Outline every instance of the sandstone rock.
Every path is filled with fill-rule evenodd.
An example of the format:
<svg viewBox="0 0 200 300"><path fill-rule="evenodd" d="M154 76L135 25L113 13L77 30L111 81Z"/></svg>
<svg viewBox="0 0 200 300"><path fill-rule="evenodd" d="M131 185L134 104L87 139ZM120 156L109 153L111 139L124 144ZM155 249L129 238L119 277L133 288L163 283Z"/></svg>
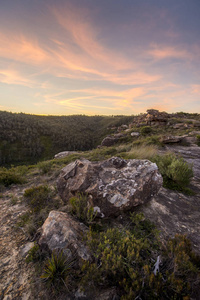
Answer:
<svg viewBox="0 0 200 300"><path fill-rule="evenodd" d="M94 207L98 207L102 215L109 216L118 216L121 212L133 209L136 206L144 203L151 199L158 191L162 184L162 177L158 171L157 165L147 160L126 160L117 157L113 157L102 162L91 162L85 159L76 161L63 168L62 172L57 182L58 191L62 199L66 202L70 199L69 198L79 192L87 194L91 205Z"/></svg>
<svg viewBox="0 0 200 300"><path fill-rule="evenodd" d="M115 144L119 141L119 138L117 137L112 136L109 136L105 137L101 143L101 146L107 146L107 147L111 146Z"/></svg>
<svg viewBox="0 0 200 300"><path fill-rule="evenodd" d="M131 132L131 136L134 137L139 137L140 135L140 133L138 132Z"/></svg>
<svg viewBox="0 0 200 300"><path fill-rule="evenodd" d="M61 152L55 155L54 158L57 159L66 157L72 154L79 153L75 151L64 151L62 152Z"/></svg>
<svg viewBox="0 0 200 300"><path fill-rule="evenodd" d="M197 144L197 138L194 136L187 136L183 137L183 138L181 142L187 145L191 145L192 146L196 144Z"/></svg>
<svg viewBox="0 0 200 300"><path fill-rule="evenodd" d="M117 138L122 138L126 136L126 134L122 133L118 133L114 134L114 137Z"/></svg>
<svg viewBox="0 0 200 300"><path fill-rule="evenodd" d="M73 251L76 251L78 256L82 259L87 260L90 258L89 253L86 246L81 242L83 234L86 233L86 227L84 224L76 222L71 216L66 213L61 212L57 211L51 211L48 217L42 227L42 234L38 243L42 246L47 246L51 251L56 249L60 249L67 250L68 248Z"/></svg>
<svg viewBox="0 0 200 300"><path fill-rule="evenodd" d="M108 147L113 145L117 143L121 138L126 137L127 134L121 133L118 133L114 134L115 135L105 137L101 143L101 146L106 146Z"/></svg>
<svg viewBox="0 0 200 300"><path fill-rule="evenodd" d="M161 235L165 240L170 237L174 237L176 233L188 235L187 236L191 239L193 248L199 253L200 253L200 201L200 197L199 195L200 189L197 190L198 195L192 196L187 196L180 193L163 188L161 188L157 196L151 201L145 205L140 207L139 211L143 212L145 216L155 224L157 228L161 231Z"/></svg>
<svg viewBox="0 0 200 300"><path fill-rule="evenodd" d="M161 138L161 142L165 144L174 143L178 143L182 141L186 136L187 138L186 134L185 136L173 136L169 135L171 136L164 136Z"/></svg>

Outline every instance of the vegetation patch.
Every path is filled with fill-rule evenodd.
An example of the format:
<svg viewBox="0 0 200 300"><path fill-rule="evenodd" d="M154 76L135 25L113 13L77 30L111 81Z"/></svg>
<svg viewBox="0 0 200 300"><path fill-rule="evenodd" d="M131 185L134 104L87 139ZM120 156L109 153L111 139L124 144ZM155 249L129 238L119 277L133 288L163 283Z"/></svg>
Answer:
<svg viewBox="0 0 200 300"><path fill-rule="evenodd" d="M94 220L96 216L96 214L94 211L93 207L92 207L89 205L88 196L83 194L78 193L76 197L72 197L69 201L70 205L69 207L70 213L74 215L81 221L82 221L87 224L91 224Z"/></svg>
<svg viewBox="0 0 200 300"><path fill-rule="evenodd" d="M144 145L142 146L136 146L132 147L130 151L127 152L123 152L119 154L119 156L125 159L151 159L157 155L157 151L158 151L157 147L153 145Z"/></svg>
<svg viewBox="0 0 200 300"><path fill-rule="evenodd" d="M14 168L8 169L4 168L0 168L0 184L6 187L10 186L12 184L22 184L26 181L25 180L22 176L22 175L17 172Z"/></svg>
<svg viewBox="0 0 200 300"><path fill-rule="evenodd" d="M36 233L38 228L41 227L44 222L48 216L48 215L51 210L58 209L62 204L61 200L56 196L56 190L51 188L46 185L42 185L40 186L39 186L27 189L24 193L24 198L28 206L28 210L25 214L21 215L18 222L18 226L23 227L25 227L25 229L28 235L32 238L35 234Z"/></svg>
<svg viewBox="0 0 200 300"><path fill-rule="evenodd" d="M175 154L169 153L164 155L155 157L154 160L158 166L159 170L163 177L163 183L164 187L181 191L182 192L188 193L192 192L186 187L189 185L190 181L193 176L192 166L190 165L186 162L180 157L176 158Z"/></svg>
<svg viewBox="0 0 200 300"><path fill-rule="evenodd" d="M47 285L48 286L54 291L59 292L62 287L66 287L69 292L69 287L71 279L72 274L74 273L74 269L73 268L75 264L75 256L70 253L67 255L61 250L56 250L58 251L53 251L51 257L48 258L45 264L44 270L42 275L41 276L41 277Z"/></svg>
<svg viewBox="0 0 200 300"><path fill-rule="evenodd" d="M152 133L153 130L152 130L151 126L144 126L142 127L141 128L140 132L142 135L146 135Z"/></svg>
<svg viewBox="0 0 200 300"><path fill-rule="evenodd" d="M131 300L136 299L190 299L190 296L198 294L198 288L200 277L199 265L200 259L192 251L190 243L186 237L178 234L175 239L171 239L164 248L159 240L157 233L152 225L140 214L131 216L131 222L128 227L118 228L109 228L104 232L98 233L90 230L87 237L87 242L93 256L93 262L84 262L82 268L83 276L81 281L83 288L87 287L92 288L104 286L110 287L113 286L117 287L118 293L121 299Z"/></svg>

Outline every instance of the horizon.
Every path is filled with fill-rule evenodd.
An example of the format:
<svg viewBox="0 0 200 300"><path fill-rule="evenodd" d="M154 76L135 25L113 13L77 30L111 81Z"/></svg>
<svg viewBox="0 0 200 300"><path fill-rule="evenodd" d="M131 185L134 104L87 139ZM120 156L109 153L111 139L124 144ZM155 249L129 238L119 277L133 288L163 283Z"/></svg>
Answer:
<svg viewBox="0 0 200 300"><path fill-rule="evenodd" d="M96 117L94 116L101 117L129 117L133 116L133 117L144 114L147 114L147 111L143 113L131 114L112 114L108 115L104 114L88 114L84 113L76 114L78 113L70 114L57 114L59 115L53 114L39 114L33 113L15 112L3 110L0 110L0 112L4 112L14 114L22 114L34 116L56 117L62 117L75 116L79 116ZM162 111L158 110L159 113L163 113L164 112L170 115L171 114L182 114L180 113L187 114L191 114L193 115L200 114L200 113L195 112L177 111L172 112ZM154 108L149 108L146 110L157 110Z"/></svg>
<svg viewBox="0 0 200 300"><path fill-rule="evenodd" d="M200 112L200 41L199 37L200 19L200 2L183 0L172 1L150 0L124 0L101 1L93 0L57 0L49 0L29 2L25 0L7 1L1 4L0 17L1 30L0 35L0 110L16 113L22 113L34 115L51 116L86 115L90 116L135 115L146 112L150 107L170 113L180 112L191 113Z"/></svg>

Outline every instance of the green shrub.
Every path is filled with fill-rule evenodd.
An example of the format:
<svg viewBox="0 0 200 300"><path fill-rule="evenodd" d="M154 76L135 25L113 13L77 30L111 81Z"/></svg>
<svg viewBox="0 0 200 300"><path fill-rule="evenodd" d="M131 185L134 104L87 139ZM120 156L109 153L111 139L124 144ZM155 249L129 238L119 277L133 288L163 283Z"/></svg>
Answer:
<svg viewBox="0 0 200 300"><path fill-rule="evenodd" d="M12 184L20 184L24 183L24 180L22 176L17 173L14 169L10 169L2 168L0 170L0 184L1 184L6 187L10 186Z"/></svg>
<svg viewBox="0 0 200 300"><path fill-rule="evenodd" d="M145 219L143 215L131 215L131 223L128 227L120 229L116 228L110 228L104 232L98 233L90 230L87 236L87 242L93 257L93 262L89 261L83 262L82 268L83 276L81 282L83 289L88 286L91 287L113 286L117 287L120 299L132 300L133 299L157 299L189 299L194 295L194 299L198 299L197 295L199 290L200 276L200 258L193 253L190 242L185 236L177 235L174 239L170 239L164 248L159 241L157 233L151 223Z"/></svg>
<svg viewBox="0 0 200 300"><path fill-rule="evenodd" d="M90 223L95 219L96 215L94 211L93 207L90 206L89 203L87 195L86 195L79 193L76 197L72 197L69 201L70 205L70 212L74 215L80 220L88 224Z"/></svg>
<svg viewBox="0 0 200 300"><path fill-rule="evenodd" d="M117 286L120 290L122 298L119 299L133 299L138 296L145 286L146 290L146 295L153 296L155 291L151 292L147 285L149 276L146 271L151 269L153 265L151 260L155 255L157 247L157 239L154 231L151 227L150 231L148 226L144 225L144 217L141 215L132 217L132 228L120 230L117 228L110 228L105 232L98 233L90 231L87 237L88 241L88 245L94 257L93 263L84 261L82 269L83 273L82 283L83 287L88 284L110 286Z"/></svg>
<svg viewBox="0 0 200 300"><path fill-rule="evenodd" d="M26 261L27 263L32 262L37 262L40 258L40 250L39 245L35 243L33 247L30 249L26 258Z"/></svg>
<svg viewBox="0 0 200 300"><path fill-rule="evenodd" d="M185 187L189 184L191 179L193 175L192 166L183 160L183 158L178 157L178 158L173 154L169 153L162 156L158 156L153 159L157 163L159 170L163 177L164 185L165 187L175 189L182 191L184 191Z"/></svg>
<svg viewBox="0 0 200 300"><path fill-rule="evenodd" d="M40 162L37 164L38 168L42 173L43 174L45 174L51 171L53 163L52 161L43 161L45 162Z"/></svg>
<svg viewBox="0 0 200 300"><path fill-rule="evenodd" d="M69 277L75 262L75 259L73 255L69 256L66 256L62 250L60 251L53 251L51 256L47 261L45 265L44 271L41 277L47 284L48 286L52 287L56 290L59 290L62 285L67 286L68 284Z"/></svg>
<svg viewBox="0 0 200 300"><path fill-rule="evenodd" d="M146 135L152 133L152 128L149 126L145 126L141 127L140 133L143 135Z"/></svg>

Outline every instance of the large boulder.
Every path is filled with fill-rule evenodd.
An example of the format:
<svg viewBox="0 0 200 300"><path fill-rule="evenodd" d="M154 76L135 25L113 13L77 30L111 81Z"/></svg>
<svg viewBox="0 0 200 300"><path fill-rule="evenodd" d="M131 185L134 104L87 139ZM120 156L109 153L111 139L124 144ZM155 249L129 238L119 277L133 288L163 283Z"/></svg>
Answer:
<svg viewBox="0 0 200 300"><path fill-rule="evenodd" d="M110 135L104 138L101 143L101 146L107 146L107 147L111 146L115 144L122 138L126 137L126 134L122 133L118 133L116 134L115 134L111 136Z"/></svg>
<svg viewBox="0 0 200 300"><path fill-rule="evenodd" d="M63 201L68 202L69 199L77 193L83 193L88 195L88 200L93 207L103 216L116 216L124 211L131 210L136 206L144 203L151 199L159 190L162 185L162 177L158 171L157 165L147 160L137 160L131 159L127 160L117 157L113 157L109 159L101 162L91 162L85 159L81 160L77 160L63 168L60 176L57 181L57 185L58 191Z"/></svg>
<svg viewBox="0 0 200 300"><path fill-rule="evenodd" d="M90 258L89 253L86 246L81 241L83 236L87 230L86 226L82 223L76 222L69 214L57 211L51 211L48 217L44 223L42 227L42 233L39 242L40 246L47 248L52 251L58 249L62 249L63 251L70 250L77 253L78 257L82 259L87 260Z"/></svg>

